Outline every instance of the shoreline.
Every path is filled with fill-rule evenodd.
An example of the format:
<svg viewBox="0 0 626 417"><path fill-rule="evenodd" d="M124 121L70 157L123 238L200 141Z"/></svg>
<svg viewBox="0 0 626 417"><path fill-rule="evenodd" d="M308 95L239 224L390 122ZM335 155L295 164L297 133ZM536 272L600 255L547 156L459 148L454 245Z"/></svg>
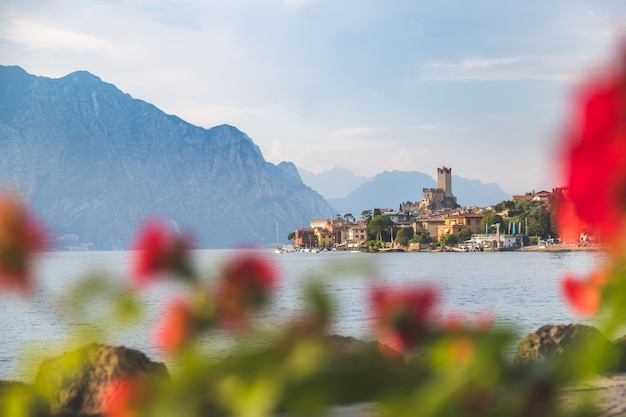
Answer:
<svg viewBox="0 0 626 417"><path fill-rule="evenodd" d="M540 246L536 245L528 246L521 248L521 251L528 252L608 252L608 248L602 246L596 245L590 245L584 246L574 245L557 244L553 245Z"/></svg>

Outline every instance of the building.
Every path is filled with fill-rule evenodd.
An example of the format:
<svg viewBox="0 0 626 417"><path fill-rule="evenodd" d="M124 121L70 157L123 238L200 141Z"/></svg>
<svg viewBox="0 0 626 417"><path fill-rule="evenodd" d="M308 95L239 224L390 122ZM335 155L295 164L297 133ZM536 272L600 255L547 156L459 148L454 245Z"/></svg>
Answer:
<svg viewBox="0 0 626 417"><path fill-rule="evenodd" d="M458 206L457 200L452 191L452 179L451 168L443 167L437 169L437 188L423 188L423 198L419 205L420 209L439 210L446 208L454 208Z"/></svg>
<svg viewBox="0 0 626 417"><path fill-rule="evenodd" d="M314 231L318 243L317 246L323 248L329 249L333 247L333 234L325 228L315 228Z"/></svg>
<svg viewBox="0 0 626 417"><path fill-rule="evenodd" d="M295 230L295 235L294 242L296 246L314 247L318 247L318 238L315 232L315 228L300 228Z"/></svg>
<svg viewBox="0 0 626 417"><path fill-rule="evenodd" d="M448 234L457 234L464 230L468 230L473 231L479 229L481 225L483 217L483 214L473 213L458 213L447 216L444 220L444 224L437 227L437 239Z"/></svg>
<svg viewBox="0 0 626 417"><path fill-rule="evenodd" d="M427 232L431 238L436 239L438 236L438 227L445 224L444 218L440 216L430 217L431 218L422 219L418 222L415 223L413 227L415 234Z"/></svg>
<svg viewBox="0 0 626 417"><path fill-rule="evenodd" d="M530 193L523 195L513 195L512 197L512 201L548 201L552 193L547 191L539 191L541 192Z"/></svg>

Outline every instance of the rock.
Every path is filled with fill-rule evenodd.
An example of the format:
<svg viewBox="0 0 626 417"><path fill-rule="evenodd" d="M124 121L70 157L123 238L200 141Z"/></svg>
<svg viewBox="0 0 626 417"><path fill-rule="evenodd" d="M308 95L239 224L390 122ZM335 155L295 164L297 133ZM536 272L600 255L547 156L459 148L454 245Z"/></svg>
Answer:
<svg viewBox="0 0 626 417"><path fill-rule="evenodd" d="M66 413L70 415L85 415L102 414L108 412L103 401L105 391L110 383L120 378L128 377L139 378L149 383L154 383L161 379L169 379L169 374L164 364L152 361L140 351L123 347L114 347L96 344L92 344L75 351L66 353L59 357L45 360L40 366L35 381L35 385L46 393L52 413Z"/></svg>
<svg viewBox="0 0 626 417"><path fill-rule="evenodd" d="M534 332L529 334L518 344L516 353L513 361L515 366L520 366L557 357L565 353L570 351L575 347L579 347L584 350L589 350L601 344L608 350L614 345L598 330L594 327L580 324L554 325L547 324L541 327Z"/></svg>

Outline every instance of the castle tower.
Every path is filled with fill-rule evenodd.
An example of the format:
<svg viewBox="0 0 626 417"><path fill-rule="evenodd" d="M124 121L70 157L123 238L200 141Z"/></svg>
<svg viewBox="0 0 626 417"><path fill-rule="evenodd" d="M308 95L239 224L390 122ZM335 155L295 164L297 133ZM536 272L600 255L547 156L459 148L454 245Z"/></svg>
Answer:
<svg viewBox="0 0 626 417"><path fill-rule="evenodd" d="M437 180L438 188L442 189L446 197L453 197L452 190L452 183L451 168L445 167L437 168Z"/></svg>

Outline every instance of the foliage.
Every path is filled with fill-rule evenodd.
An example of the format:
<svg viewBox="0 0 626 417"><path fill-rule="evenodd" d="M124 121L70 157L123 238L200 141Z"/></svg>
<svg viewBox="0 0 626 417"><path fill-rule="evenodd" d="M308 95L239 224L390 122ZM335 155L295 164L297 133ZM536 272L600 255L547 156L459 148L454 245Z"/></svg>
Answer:
<svg viewBox="0 0 626 417"><path fill-rule="evenodd" d="M287 239L292 242L294 241L295 237L295 231L293 231L288 234Z"/></svg>
<svg viewBox="0 0 626 417"><path fill-rule="evenodd" d="M411 242L427 244L435 242L434 241L434 239L427 233L417 233L419 234L415 234L411 240Z"/></svg>
<svg viewBox="0 0 626 417"><path fill-rule="evenodd" d="M440 242L442 245L449 246L453 246L458 244L459 242L459 236L456 234L445 234L440 237Z"/></svg>
<svg viewBox="0 0 626 417"><path fill-rule="evenodd" d="M502 217L498 214L494 212L489 212L484 215L481 224L481 231L488 230L489 233L495 232L496 228L495 228L494 224L500 223L500 231L502 232L504 229L504 225L505 223Z"/></svg>
<svg viewBox="0 0 626 417"><path fill-rule="evenodd" d="M383 240L383 232L391 229L394 223L389 216L385 215L377 214L372 219L367 225L367 232L371 239ZM388 237L386 240L387 241L391 240Z"/></svg>
<svg viewBox="0 0 626 417"><path fill-rule="evenodd" d="M471 229L465 229L463 230L462 230L457 234L459 243L460 242L463 242L469 240L471 237L473 233Z"/></svg>
<svg viewBox="0 0 626 417"><path fill-rule="evenodd" d="M504 201L499 203L495 206L496 212L488 213L483 219L482 228L483 234L485 229L485 225L488 225L490 231L495 231L495 227L490 226L496 223L501 223L500 229L501 233L509 230L509 223L518 225L521 224L524 230L517 230L517 234L522 232L532 235L536 235L540 236L544 239L559 236L556 219L558 210L559 189L550 197L549 202L528 200L510 201ZM506 213L505 219L495 213L500 212Z"/></svg>
<svg viewBox="0 0 626 417"><path fill-rule="evenodd" d="M405 228L403 227L398 230L395 237L394 242L399 245L405 247L408 245L409 241L413 238L414 232L412 228Z"/></svg>

